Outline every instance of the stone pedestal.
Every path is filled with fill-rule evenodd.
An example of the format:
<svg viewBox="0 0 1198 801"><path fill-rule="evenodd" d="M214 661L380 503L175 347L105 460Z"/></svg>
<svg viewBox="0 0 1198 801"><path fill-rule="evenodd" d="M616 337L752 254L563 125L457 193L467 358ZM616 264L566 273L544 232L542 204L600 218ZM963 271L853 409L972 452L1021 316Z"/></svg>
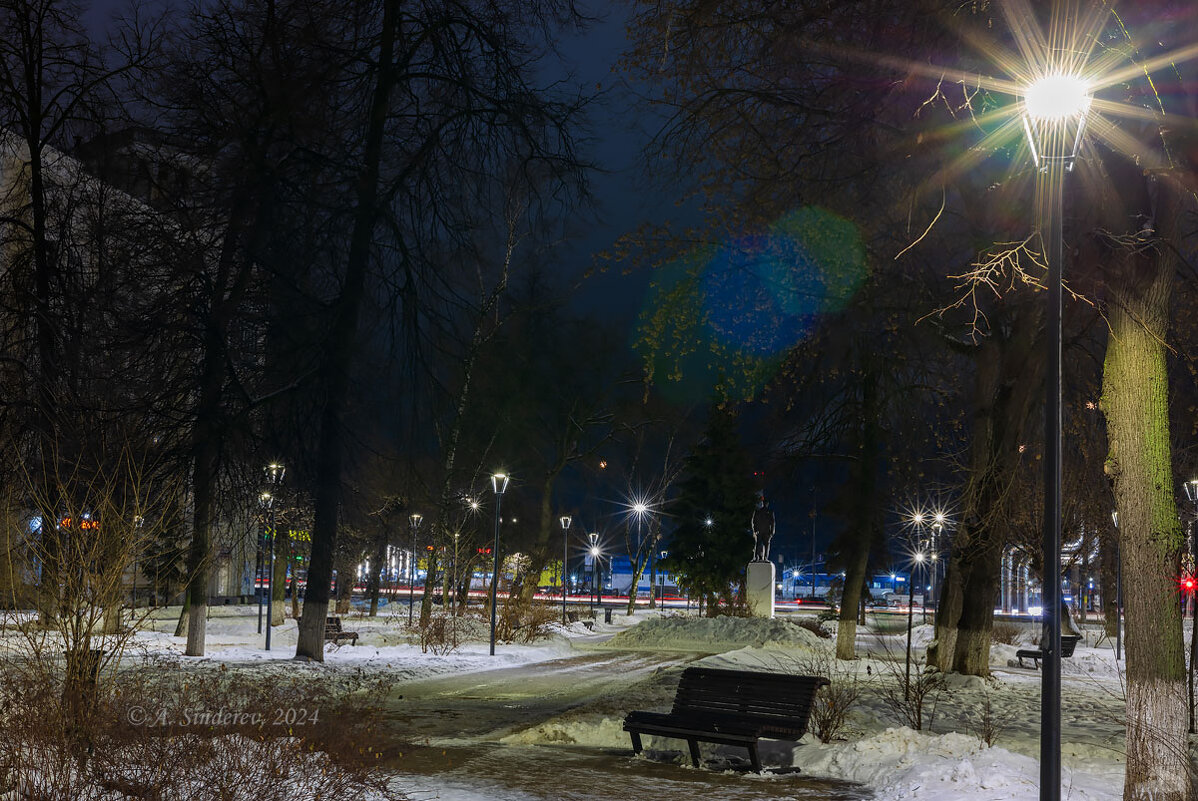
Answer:
<svg viewBox="0 0 1198 801"><path fill-rule="evenodd" d="M769 561L753 561L748 564L746 571L746 601L751 615L755 617L773 618L775 614L775 564Z"/></svg>

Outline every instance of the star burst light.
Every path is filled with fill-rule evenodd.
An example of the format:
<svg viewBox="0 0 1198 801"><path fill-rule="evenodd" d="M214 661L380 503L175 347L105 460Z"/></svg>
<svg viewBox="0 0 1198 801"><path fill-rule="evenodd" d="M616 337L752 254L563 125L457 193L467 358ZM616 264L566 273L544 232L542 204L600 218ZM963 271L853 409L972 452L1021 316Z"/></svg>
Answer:
<svg viewBox="0 0 1198 801"><path fill-rule="evenodd" d="M1198 42L1166 52L1147 52L1158 43L1152 34L1137 39L1110 2L1055 3L1047 28L1041 28L1030 0L1006 0L999 5L1015 50L965 29L962 36L999 74L992 75L870 53L847 54L941 83L952 82L960 85L968 117L934 135L948 139L964 130L983 130L985 136L927 180L928 187L952 181L995 152L1014 146L1019 149L1010 169L1013 173L1031 158L1040 166L1040 157L1027 135L1036 124L1057 129L1084 118L1084 132L1076 126L1078 161L1083 165L1100 161L1097 144L1140 162L1146 168L1168 166L1169 156L1158 144L1152 147L1118 125L1119 120L1150 124L1153 136L1160 127L1193 127L1193 119L1167 112L1157 84L1167 70L1178 76L1177 65L1198 58ZM1120 97L1119 87L1140 78L1137 97Z"/></svg>

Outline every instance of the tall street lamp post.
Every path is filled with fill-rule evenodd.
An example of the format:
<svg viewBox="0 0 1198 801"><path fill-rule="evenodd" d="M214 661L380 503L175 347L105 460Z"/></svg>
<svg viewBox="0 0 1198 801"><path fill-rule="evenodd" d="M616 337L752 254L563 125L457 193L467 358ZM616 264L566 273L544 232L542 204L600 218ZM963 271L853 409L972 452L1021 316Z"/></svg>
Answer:
<svg viewBox="0 0 1198 801"><path fill-rule="evenodd" d="M572 522L571 516L567 515L562 515L559 520L563 533L563 559L560 573L562 586L562 625L567 626L567 574L568 552L568 531Z"/></svg>
<svg viewBox="0 0 1198 801"><path fill-rule="evenodd" d="M259 567L257 579L259 585L256 589L258 596L258 634L262 633L264 601L263 597L265 593L266 579L270 574L264 569L265 563L265 556L262 552L265 548L265 540L269 535L271 523L271 517L270 513L273 505L273 495L268 491L264 491L259 494L259 505L263 513L262 524L263 528L262 539L259 548Z"/></svg>
<svg viewBox="0 0 1198 801"><path fill-rule="evenodd" d="M1121 559L1121 551L1118 540L1118 511L1112 511L1111 517L1116 530L1116 625L1116 662L1121 659L1121 648L1122 616L1123 608L1122 604Z"/></svg>
<svg viewBox="0 0 1198 801"><path fill-rule="evenodd" d="M916 569L914 564L909 571L908 582L908 610L906 652L906 673L904 689L904 699L909 701L910 685L911 659L913 618L913 597ZM925 555L919 551L915 556L915 563L922 563Z"/></svg>
<svg viewBox="0 0 1198 801"><path fill-rule="evenodd" d="M267 621L265 641L265 651L271 651L271 639L273 624L273 604L277 531L276 526L276 509L273 496L268 492L264 494L268 500L268 505L270 520L269 543L269 590L266 613ZM281 485L285 474L285 468L281 463L273 462L264 467L265 478L269 486L276 489Z"/></svg>
<svg viewBox="0 0 1198 801"><path fill-rule="evenodd" d="M1045 253L1048 263L1048 344L1046 386L1043 541L1044 589L1044 633L1042 668L1040 760L1040 801L1060 801L1061 784L1060 761L1060 659L1061 601L1060 566L1061 512L1061 397L1062 391L1061 346L1063 243L1063 199L1065 175L1072 170L1081 141L1091 100L1089 87L1082 77L1062 71L1049 71L1027 86L1022 97L1022 120L1037 170L1037 195L1042 212L1048 216L1048 239Z"/></svg>
<svg viewBox="0 0 1198 801"><path fill-rule="evenodd" d="M262 532L258 539L254 580L254 588L258 604L257 633L262 635L264 601L261 587L263 567L263 547L267 520L262 519ZM259 499L260 506L264 511L268 508L264 497L260 494Z"/></svg>
<svg viewBox="0 0 1198 801"><path fill-rule="evenodd" d="M408 624L410 628L413 624L414 598L414 588L416 576L417 554L417 542L418 532L422 519L422 514L414 513L409 516L412 544L409 563L409 617Z"/></svg>
<svg viewBox="0 0 1198 801"><path fill-rule="evenodd" d="M491 476L492 485L496 500L493 552L493 567L491 580L490 605L490 655L494 656L495 650L497 615L497 588L499 577L499 552L500 510L502 497L508 485L509 477L506 473L497 472Z"/></svg>

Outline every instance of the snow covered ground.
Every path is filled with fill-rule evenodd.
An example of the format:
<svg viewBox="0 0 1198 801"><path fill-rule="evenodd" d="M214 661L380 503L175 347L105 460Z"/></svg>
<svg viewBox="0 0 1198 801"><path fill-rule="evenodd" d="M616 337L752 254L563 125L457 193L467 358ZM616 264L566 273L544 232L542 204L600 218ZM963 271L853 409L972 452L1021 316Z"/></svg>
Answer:
<svg viewBox="0 0 1198 801"><path fill-rule="evenodd" d="M832 643L787 620L705 619L640 610L632 619L617 611L611 625L557 627L552 637L535 645L499 645L495 657L488 656L484 626L452 655L423 654L406 629L406 609L395 606L375 619L346 615L343 628L360 633L359 645L330 648L323 665L294 663L295 621L288 620L273 632L274 651L263 652L254 607L212 608L207 635L208 655L199 661L182 658L184 639L171 636L178 609L157 612L134 640L134 650L170 665L217 665L249 672L320 671L334 678L339 671L375 671L395 682L396 739L412 744L395 766L398 786L413 798L453 801L617 798L653 786L652 796L733 799L866 797L849 785L820 784L821 778L859 783L878 799L923 799L927 801L1034 799L1038 793L1039 673L1010 666L1017 646L996 644L992 650L992 680L952 676L934 700L924 732L902 726L879 692L905 654L905 633L860 632L861 659L846 663L830 659ZM681 756L686 744L665 739L646 742L659 761L633 759L620 721L629 709L668 709L679 670L695 661L716 666L809 672L816 668L835 680L855 679L864 689L839 740L825 745L809 734L802 744L763 743L766 763L802 769L759 777L732 772L694 771ZM1063 664L1063 727L1064 797L1076 801L1115 801L1122 793L1124 707L1121 675L1110 645L1095 646L1096 631ZM922 624L912 634L918 660L932 630ZM704 756L727 759L744 754L735 748L708 747ZM987 717L995 733L991 747L981 741Z"/></svg>

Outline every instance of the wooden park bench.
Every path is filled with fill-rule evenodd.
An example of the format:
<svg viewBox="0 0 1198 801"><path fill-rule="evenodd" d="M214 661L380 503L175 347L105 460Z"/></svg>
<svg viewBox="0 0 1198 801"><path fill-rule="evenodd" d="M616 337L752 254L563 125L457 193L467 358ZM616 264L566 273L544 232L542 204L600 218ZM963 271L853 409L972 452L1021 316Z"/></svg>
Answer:
<svg viewBox="0 0 1198 801"><path fill-rule="evenodd" d="M1016 656L1019 662L1020 668L1025 667L1022 660L1028 658L1033 660L1034 669L1039 669L1039 660L1044 659L1044 651L1040 648L1034 649L1021 649L1016 652ZM1081 635L1061 635L1061 658L1073 657L1077 642L1081 639Z"/></svg>
<svg viewBox="0 0 1198 801"><path fill-rule="evenodd" d="M747 748L754 772L762 771L756 743L762 738L796 741L806 733L811 708L815 694L820 687L830 683L823 677L692 667L682 673L671 711L667 713L636 711L627 714L622 728L631 735L634 754L642 751L641 733L687 740L693 765L700 767L698 741L741 746Z"/></svg>
<svg viewBox="0 0 1198 801"><path fill-rule="evenodd" d="M342 619L339 617L327 617L324 635L324 641L333 641L338 646L342 640L347 640L355 645L359 635L355 632L342 630Z"/></svg>

